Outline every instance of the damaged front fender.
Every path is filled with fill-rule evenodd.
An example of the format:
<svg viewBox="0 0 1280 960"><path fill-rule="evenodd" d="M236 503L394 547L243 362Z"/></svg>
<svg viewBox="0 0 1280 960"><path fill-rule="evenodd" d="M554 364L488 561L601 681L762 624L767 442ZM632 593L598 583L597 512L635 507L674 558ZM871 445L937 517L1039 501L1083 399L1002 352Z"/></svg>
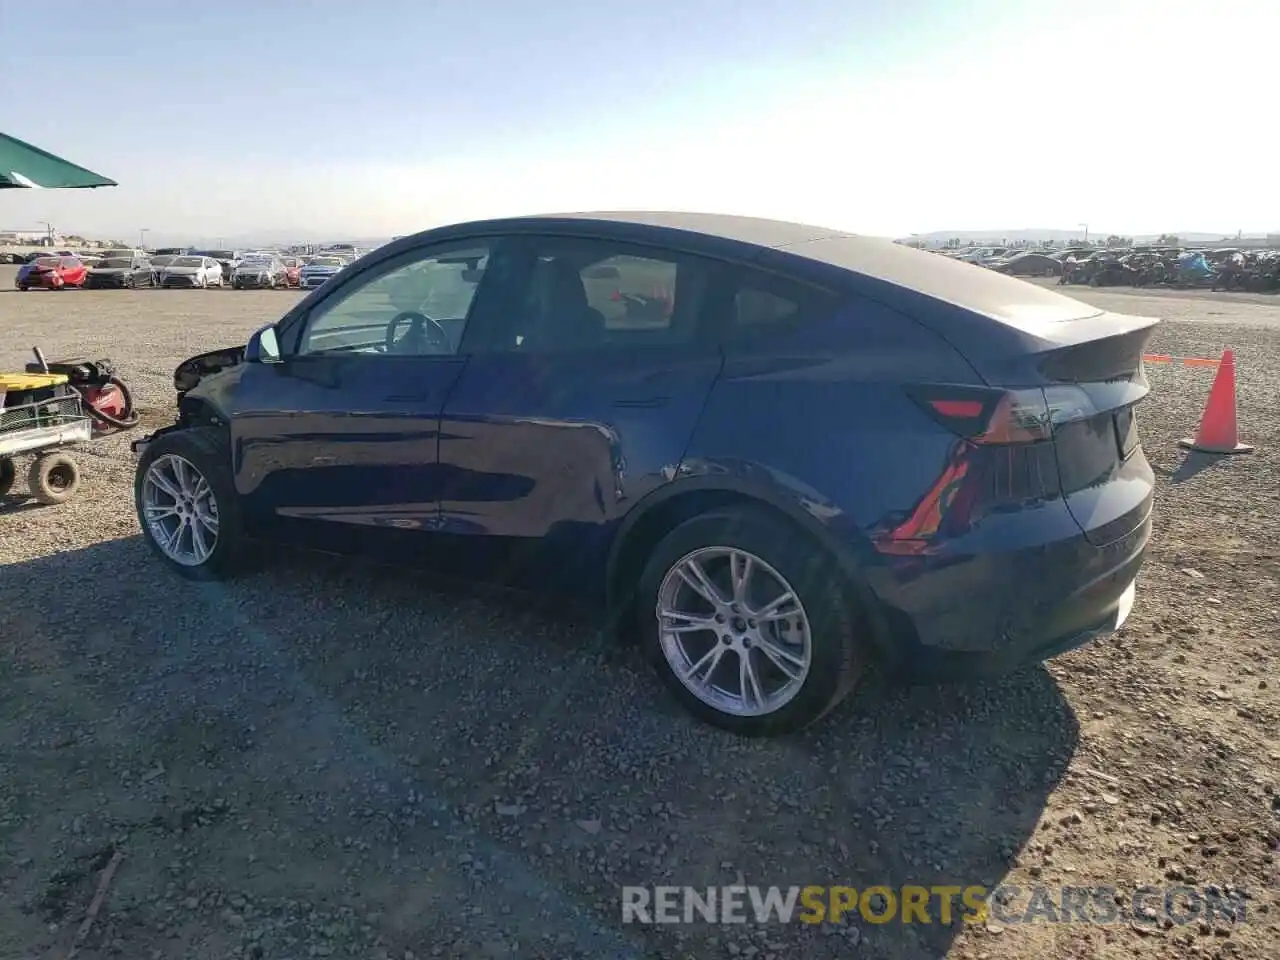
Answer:
<svg viewBox="0 0 1280 960"><path fill-rule="evenodd" d="M180 396L191 390L207 377L238 365L244 362L246 348L242 345L208 352L190 358L184 361L176 368L173 378L174 387Z"/></svg>

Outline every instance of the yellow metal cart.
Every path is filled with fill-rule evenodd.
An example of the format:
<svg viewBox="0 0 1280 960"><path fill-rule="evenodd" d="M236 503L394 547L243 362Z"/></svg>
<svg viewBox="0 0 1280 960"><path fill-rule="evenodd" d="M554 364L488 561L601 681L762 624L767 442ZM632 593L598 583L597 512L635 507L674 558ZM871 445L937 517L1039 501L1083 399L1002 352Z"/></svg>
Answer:
<svg viewBox="0 0 1280 960"><path fill-rule="evenodd" d="M31 495L41 503L56 504L64 502L74 495L80 483L78 462L64 449L69 445L89 441L94 433L92 419L85 411L81 394L69 385L68 375L57 373L0 374L0 496L9 493L17 478L17 465L14 458L20 455L35 455L26 474Z"/></svg>

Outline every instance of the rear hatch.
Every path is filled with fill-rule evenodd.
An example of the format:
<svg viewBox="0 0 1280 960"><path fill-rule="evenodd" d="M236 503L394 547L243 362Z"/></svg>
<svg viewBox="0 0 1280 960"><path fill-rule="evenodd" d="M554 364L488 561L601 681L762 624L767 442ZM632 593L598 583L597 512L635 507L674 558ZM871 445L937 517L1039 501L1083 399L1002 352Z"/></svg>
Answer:
<svg viewBox="0 0 1280 960"><path fill-rule="evenodd" d="M997 306L983 302L981 314L961 323L975 328L964 332L952 328L946 331L982 378L993 387L1009 392L1015 403L1034 417L1048 417L1062 492L1069 510L1090 542L1100 546L1120 539L1144 521L1150 507L1154 479L1140 446L1136 408L1149 392L1142 357L1159 319L1110 313L1029 284L985 271L986 276L1012 284L1025 301L1007 300ZM1023 406L1019 398L1035 398Z"/></svg>
<svg viewBox="0 0 1280 960"><path fill-rule="evenodd" d="M1055 345L1031 357L1044 379L1061 484L1067 506L1090 542L1102 546L1126 535L1147 517L1154 481L1140 445L1137 406L1149 393L1142 357L1157 319L1106 314L1071 324L1079 342Z"/></svg>
<svg viewBox="0 0 1280 960"><path fill-rule="evenodd" d="M999 486L986 491L988 506L1032 501L1061 494L1090 542L1101 545L1124 536L1143 522L1149 512L1154 478L1139 445L1134 409L1149 391L1141 358L1159 319L1109 313L1039 285L901 244L841 234L781 246L784 251L842 269L842 282L855 292L886 304L930 328L959 351L988 386L980 389L943 384L920 384L913 394L931 415L984 450L1003 452L1008 468ZM1048 475L1056 461L1061 485L1056 489Z"/></svg>

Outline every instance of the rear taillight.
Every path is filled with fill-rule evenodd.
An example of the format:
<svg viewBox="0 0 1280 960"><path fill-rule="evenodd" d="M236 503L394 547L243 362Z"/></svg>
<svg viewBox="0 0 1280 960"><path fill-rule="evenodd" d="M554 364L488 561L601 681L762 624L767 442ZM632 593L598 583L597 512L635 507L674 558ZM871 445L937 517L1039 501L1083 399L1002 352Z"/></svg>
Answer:
<svg viewBox="0 0 1280 960"><path fill-rule="evenodd" d="M960 386L932 385L909 389L909 394L930 416L956 434L976 444L999 445L1035 443L1051 439L1053 419L1044 391L1038 388L1006 391Z"/></svg>

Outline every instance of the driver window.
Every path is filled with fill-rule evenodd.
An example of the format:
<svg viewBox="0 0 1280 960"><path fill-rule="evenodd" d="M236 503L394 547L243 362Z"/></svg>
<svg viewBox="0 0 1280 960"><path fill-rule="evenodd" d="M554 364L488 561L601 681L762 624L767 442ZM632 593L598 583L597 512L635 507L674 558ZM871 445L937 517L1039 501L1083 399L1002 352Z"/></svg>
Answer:
<svg viewBox="0 0 1280 960"><path fill-rule="evenodd" d="M421 356L456 354L490 253L486 245L471 244L432 252L395 265L371 276L362 276L312 311L298 350L299 354L368 354Z"/></svg>

